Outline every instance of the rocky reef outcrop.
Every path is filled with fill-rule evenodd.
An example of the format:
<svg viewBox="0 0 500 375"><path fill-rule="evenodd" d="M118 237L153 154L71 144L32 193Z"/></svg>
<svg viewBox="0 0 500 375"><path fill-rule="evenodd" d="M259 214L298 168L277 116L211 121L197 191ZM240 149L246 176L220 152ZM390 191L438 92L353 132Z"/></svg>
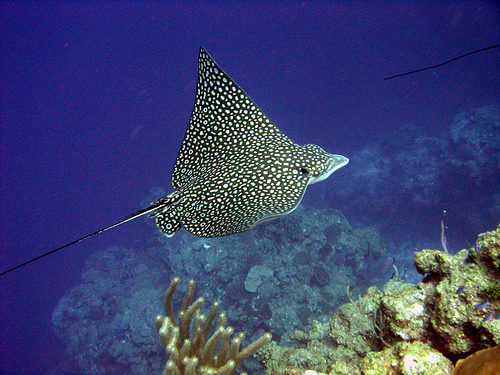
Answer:
<svg viewBox="0 0 500 375"><path fill-rule="evenodd" d="M293 374L308 369L318 372L332 374L450 374L456 361L482 349L500 345L500 289L499 268L500 226L495 230L481 234L473 248L460 251L454 255L435 250L423 250L415 253L415 267L425 278L415 286L397 278L390 280L380 292L376 287L369 287L364 296L356 298L347 290L350 302L341 306L328 323L315 322L310 332L297 331L291 336L303 347L298 349L269 345L258 354L266 364L268 374Z"/></svg>

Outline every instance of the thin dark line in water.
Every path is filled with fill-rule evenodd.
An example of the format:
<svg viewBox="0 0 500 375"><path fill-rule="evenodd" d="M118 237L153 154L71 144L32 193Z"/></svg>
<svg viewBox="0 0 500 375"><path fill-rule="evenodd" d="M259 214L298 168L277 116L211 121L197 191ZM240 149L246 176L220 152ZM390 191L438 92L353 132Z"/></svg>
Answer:
<svg viewBox="0 0 500 375"><path fill-rule="evenodd" d="M426 70L435 68L449 63L464 57L483 51L494 48L500 47L500 43L496 45L487 47L467 53L444 62L439 64L419 69L404 73L399 74L384 78L384 80L387 80L392 79L398 77L407 75Z"/></svg>

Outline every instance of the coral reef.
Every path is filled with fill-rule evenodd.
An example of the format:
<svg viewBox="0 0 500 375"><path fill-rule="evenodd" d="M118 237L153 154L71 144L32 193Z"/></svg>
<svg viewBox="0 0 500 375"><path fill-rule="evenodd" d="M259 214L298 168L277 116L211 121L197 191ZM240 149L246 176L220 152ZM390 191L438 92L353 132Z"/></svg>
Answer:
<svg viewBox="0 0 500 375"><path fill-rule="evenodd" d="M232 327L225 327L227 316L223 313L219 315L219 321L210 337L209 334L218 311L219 303L214 303L207 318L200 313L200 308L204 301L203 296L191 303L194 291L194 280L190 281L177 319L175 318L172 307L172 297L180 280L179 278L173 278L166 293L164 306L165 316L157 316L156 321L161 343L165 348L169 358L164 371L164 375L188 375L203 374L232 375L242 361L267 344L272 338L271 334L266 333L246 347L240 350L240 346L245 335L241 333L230 341L230 338L234 331ZM193 318L195 323L193 331L191 335Z"/></svg>
<svg viewBox="0 0 500 375"><path fill-rule="evenodd" d="M282 347L273 343L258 353L259 358L266 364L267 374L291 374L308 369L318 372L334 374L450 374L453 367L452 363L478 350L500 344L500 322L499 318L500 301L491 299L487 302L484 297L497 292L498 278L498 242L500 225L496 230L479 235L475 248L461 251L454 255L435 250L423 250L415 253L415 267L425 276L424 280L416 285L410 284L398 279L391 279L380 292L376 287L370 287L364 296L355 301L348 288L347 293L350 302L341 306L328 323L315 322L310 333L296 332L291 336L305 348Z"/></svg>
<svg viewBox="0 0 500 375"><path fill-rule="evenodd" d="M496 230L485 232L487 233L480 234L476 243L476 253L472 252L473 257L478 259L478 261L487 265L487 267L493 271L497 277L500 276L500 225ZM491 286L489 291L495 293L495 295L498 295L498 290L495 286Z"/></svg>
<svg viewBox="0 0 500 375"><path fill-rule="evenodd" d="M182 231L172 238L162 236L151 221L151 237L146 248L133 250L117 248L103 250L89 258L83 271L83 281L65 294L53 312L54 329L66 345L66 357L53 374L128 374L159 373L162 369L164 352L154 339L156 328L150 318L160 311L164 287L174 275L198 280L199 294L207 300L220 300L221 309L227 312L229 324L246 335L244 346L256 341L265 332L272 332L276 342L263 350L271 369L297 371L297 367L325 373L361 373L364 358L405 342L422 342L423 357L432 348L454 361L485 347L496 345L499 341L500 283L499 229L480 235L475 247L453 255L434 250L424 250L416 253L416 267L426 277L422 283L417 272L407 272L404 283L397 275L384 286L383 282L391 276L394 265L413 263L413 251L403 251L402 239L412 244L406 248L437 248L439 237L433 243L428 234L436 231L438 216L444 205L449 214L449 248L454 252L458 242L474 238L477 227L490 228L485 223L497 222L500 215L500 197L496 188L500 183L500 109L495 106L472 109L456 116L448 135L426 136L409 126L395 135L368 146L351 159L350 174L336 176L324 197L330 205L349 213L351 220L358 225L379 214L378 229L353 227L339 210L300 206L292 213L278 220L265 223L247 232L229 237L201 239ZM395 261L389 257L377 231L384 227L398 245ZM253 375L263 373L257 361L250 357L239 366ZM285 361L272 363L274 350ZM174 294L171 304L180 306L183 302ZM479 194L485 199L468 199Z"/></svg>
<svg viewBox="0 0 500 375"><path fill-rule="evenodd" d="M498 235L500 228L494 231L479 235L476 248L460 251L454 256L434 250L423 250L415 255L415 265L419 272L427 276L419 286L420 290L426 295L425 300L428 301L425 305L428 317L427 332L423 337L432 342L446 355L454 360L481 348L500 344L500 321L492 319L495 312L500 312L500 301L491 299L489 302L485 297L498 282L498 269L496 265L499 258L497 241L483 240Z"/></svg>
<svg viewBox="0 0 500 375"><path fill-rule="evenodd" d="M370 228L353 228L341 213L337 211L300 206L291 214L279 220L268 222L246 233L221 238L201 239L184 232L168 239L160 235L150 222L153 235L147 248L136 251L119 248L107 249L90 256L82 273L83 281L69 290L59 302L53 313L54 330L66 346L66 357L54 374L127 374L158 373L162 370L164 352L154 339L156 328L150 318L160 311L164 288L174 275L197 280L199 295L210 301L220 300L221 309L227 313L229 325L246 334L243 346L255 341L265 332L271 332L280 345L293 343L287 333L297 329L307 330L315 319L326 323L340 303L347 300L346 286L350 284L354 293L360 293L362 284L368 286L367 281L390 277L392 258L385 255L385 250L376 231ZM255 266L264 266L267 271L248 286L256 292L249 292L245 287L245 281ZM255 375L263 372L261 365L251 356L241 366L242 370ZM180 306L182 302L175 294L172 303ZM185 286L181 284L178 289L184 291Z"/></svg>
<svg viewBox="0 0 500 375"><path fill-rule="evenodd" d="M351 293L347 288L347 294L350 302L342 305L327 323L314 322L312 330L308 333L296 331L290 336L300 345L305 345L305 347L296 349L290 347L284 348L272 343L261 351L257 355L265 364L267 370L266 374L286 374L293 369L310 369L319 373L340 374L361 374L361 369L367 354L379 351L389 347L396 341L389 331L390 320L385 316L381 309L381 299L385 297L394 296L411 285L399 279L393 279L386 284L382 292L372 285L363 296L361 296L355 302ZM427 346L426 350L431 350Z"/></svg>
<svg viewBox="0 0 500 375"><path fill-rule="evenodd" d="M366 278L372 267L387 280L393 272L392 258L384 257L385 251L376 232L371 229L352 227L339 212L300 206L295 212L281 220L264 224L252 231L229 238L199 239L184 232L164 243L154 241L140 253L120 248L108 249L89 257L83 273L83 283L75 286L62 298L53 314L54 329L66 344L67 358L52 374L123 374L161 373L164 363L164 351L154 338L157 328L151 318L160 311L164 286L172 276L172 272L200 280L200 295L206 300L221 300L220 307L228 312L228 324L246 334L244 346L256 341L266 332L272 332L275 341L257 353L266 364L268 374L302 373L307 370L332 374L364 374L370 367L383 366L391 355L400 359L392 370L403 372L406 364L415 372L429 356L440 359L441 354L453 362L473 352L499 343L500 320L495 318L500 309L500 301L495 298L498 288L498 247L499 229L480 235L474 248L461 251L454 255L435 250L425 250L415 253L415 266L426 278L416 285L400 280L398 273L382 287L368 286ZM264 274L259 276L255 293L245 289L245 281L255 266L266 266ZM241 364L242 370L254 375L262 372L256 360L250 357ZM172 292L170 305L182 308L182 299ZM202 326L197 312L192 319ZM196 300L193 306L203 308Z"/></svg>

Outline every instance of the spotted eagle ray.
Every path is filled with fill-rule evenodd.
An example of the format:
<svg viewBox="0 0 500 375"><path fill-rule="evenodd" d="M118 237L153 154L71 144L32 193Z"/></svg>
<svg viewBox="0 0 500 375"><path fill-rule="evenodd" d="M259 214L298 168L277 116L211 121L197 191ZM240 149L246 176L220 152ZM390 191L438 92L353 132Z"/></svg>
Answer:
<svg viewBox="0 0 500 375"><path fill-rule="evenodd" d="M156 218L156 225L166 236L171 237L182 228L199 237L218 237L243 232L261 223L290 213L299 205L308 185L324 180L349 161L346 157L327 153L320 146L309 144L300 146L292 141L278 129L248 95L224 72L204 49L200 48L199 56L197 89L194 107L172 174L171 180L174 192L153 202L149 207L138 211L118 222L30 260L4 272L0 276L69 246L144 215Z"/></svg>

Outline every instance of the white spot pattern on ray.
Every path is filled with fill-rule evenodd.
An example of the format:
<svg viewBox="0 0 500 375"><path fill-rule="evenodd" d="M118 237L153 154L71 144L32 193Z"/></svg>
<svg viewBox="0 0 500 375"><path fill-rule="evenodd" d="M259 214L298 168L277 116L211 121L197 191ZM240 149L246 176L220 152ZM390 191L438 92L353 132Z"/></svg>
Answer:
<svg viewBox="0 0 500 375"><path fill-rule="evenodd" d="M293 142L276 127L241 88L218 66L202 47L200 51L197 91L193 112L172 173L172 184L175 190L172 194L155 202L160 207L154 214L158 226L167 236L171 236L182 227L194 234L203 237L223 236L244 231L264 221L287 214L295 209L300 202L308 184L327 178L335 170L347 164L348 159L342 156L329 154L316 145L299 146Z"/></svg>

